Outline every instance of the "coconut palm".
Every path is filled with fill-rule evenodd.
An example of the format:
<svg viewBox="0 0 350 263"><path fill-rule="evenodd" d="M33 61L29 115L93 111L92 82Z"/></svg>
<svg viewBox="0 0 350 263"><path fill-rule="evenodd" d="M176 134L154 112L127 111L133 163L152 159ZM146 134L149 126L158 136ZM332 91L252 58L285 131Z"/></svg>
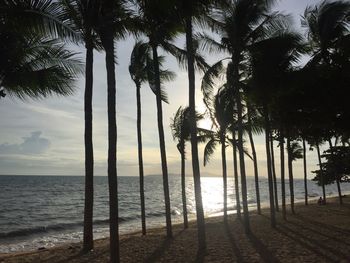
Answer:
<svg viewBox="0 0 350 263"><path fill-rule="evenodd" d="M72 93L74 88L73 84L82 69L80 61L75 58L75 53L68 50L65 47L60 41L51 39L63 36L73 39L77 37L69 27L59 19L59 13L56 4L51 3L51 1L20 1L2 1L0 5L0 20L2 21L0 27L0 85L2 96L3 97L7 94L23 99L30 98L43 98L53 94L62 95L68 95Z"/></svg>
<svg viewBox="0 0 350 263"><path fill-rule="evenodd" d="M154 86L153 61L151 57L151 48L149 43L139 41L135 43L131 56L129 68L129 72L131 77L135 84L136 88L137 110L137 125L138 147L139 169L140 192L141 210L141 216L142 232L144 236L146 233L145 204L144 191L144 175L143 166L142 143L141 118L141 97L140 92L142 84L148 81L150 85L151 90L156 93ZM161 82L171 80L176 76L173 72L166 70L161 70L160 73ZM161 89L161 95L163 101L167 102L167 98L165 92ZM161 64L164 58L160 56L158 59Z"/></svg>
<svg viewBox="0 0 350 263"><path fill-rule="evenodd" d="M303 49L301 41L302 39L300 35L282 29L269 36L269 39L258 42L251 48L252 60L252 68L253 76L252 87L257 93L256 97L261 104L265 122L265 139L269 182L271 217L271 223L273 227L275 226L274 211L274 205L271 164L270 136L271 130L270 126L271 120L271 111L269 108L269 104L274 94L281 88L279 84L281 80L286 78L294 69L293 65L299 58Z"/></svg>
<svg viewBox="0 0 350 263"><path fill-rule="evenodd" d="M127 20L130 16L127 11L123 0L114 1L112 0L100 1L97 33L101 41L101 44L105 52L105 58L107 77L107 100L108 122L108 174L109 196L109 201L110 211L109 215L110 233L110 262L120 262L119 245L118 206L117 170L116 168L117 138L116 107L116 92L115 69L115 52L114 41L125 37L126 33Z"/></svg>
<svg viewBox="0 0 350 263"><path fill-rule="evenodd" d="M93 247L93 203L94 189L93 182L94 168L93 145L92 133L93 127L92 118L93 120L92 109L93 83L93 49L101 49L96 33L98 13L98 1L96 0L83 1L79 0L60 0L60 5L63 10L63 14L66 20L70 22L70 26L81 36L81 41L84 45L86 49L85 72L85 88L84 103L85 125L85 134L84 138L85 142L85 195L84 218L84 226L83 249L85 251L90 251Z"/></svg>
<svg viewBox="0 0 350 263"><path fill-rule="evenodd" d="M254 168L254 172L255 186L256 194L257 210L258 214L261 214L260 195L259 183L258 172L258 164L254 141L253 136L253 131L259 135L262 131L262 127L261 123L260 116L258 116L258 112L251 106L249 100L246 100L247 108L247 131L252 151L252 156Z"/></svg>
<svg viewBox="0 0 350 263"><path fill-rule="evenodd" d="M152 0L136 0L137 6L136 6L138 17L137 16L140 30L147 36L149 44L151 48L153 65L152 69L154 78L152 84L156 94L157 110L157 116L159 139L160 145L161 161L163 180L164 197L166 214L166 229L168 238L172 237L171 213L170 204L170 199L168 177L168 171L165 144L163 122L162 98L158 50L159 46L165 45L168 41L173 39L178 32L179 27L177 22L176 16L170 11L172 6L170 1Z"/></svg>
<svg viewBox="0 0 350 263"><path fill-rule="evenodd" d="M306 142L304 138L302 138L303 148L303 160L304 176L304 185L305 201L305 205L308 205L308 195L307 178L307 170L306 153Z"/></svg>
<svg viewBox="0 0 350 263"><path fill-rule="evenodd" d="M303 151L298 142L291 142L289 137L287 137L287 145L288 161L289 181L290 191L290 195L291 209L293 214L295 214L294 205L294 185L293 166L292 162L303 157Z"/></svg>
<svg viewBox="0 0 350 263"><path fill-rule="evenodd" d="M175 1L175 8L185 29L186 39L186 49L187 65L189 85L189 98L190 120L191 144L192 164L194 183L196 205L196 209L198 232L198 241L200 250L205 250L206 246L206 240L204 216L201 190L200 169L198 155L197 127L195 119L196 119L195 88L195 56L196 50L193 37L193 20L199 20L208 10L209 4L213 2L212 0L182 0L178 1Z"/></svg>
<svg viewBox="0 0 350 263"><path fill-rule="evenodd" d="M186 149L185 147L186 141L189 141L191 136L190 131L190 113L188 107L184 108L180 106L171 121L170 127L171 127L173 139L178 141L177 148L180 153L181 157L181 177L182 199L183 206L184 228L188 228L188 222L186 194L185 170ZM200 142L204 139L203 135L207 132L200 128ZM197 113L196 116L196 121L203 119L203 116Z"/></svg>
<svg viewBox="0 0 350 263"><path fill-rule="evenodd" d="M343 46L345 40L346 40L349 30L349 22L348 18L350 13L350 3L347 1L329 1L325 0L316 5L307 7L302 18L302 26L306 29L306 33L311 49L312 58L308 64L311 65L322 63L330 64L336 56L339 47Z"/></svg>
<svg viewBox="0 0 350 263"><path fill-rule="evenodd" d="M240 74L247 62L246 57L249 47L257 41L269 36L274 30L279 29L285 25L283 17L276 13L271 14L271 9L275 1L271 0L263 1L234 0L230 1L230 5L214 14L213 19L216 20L215 27L217 31L222 37L220 43L206 35L202 35L202 45L209 50L214 51L227 51L230 56L224 59L229 59L232 63L232 87L237 105L238 121L238 137L240 162L241 178L245 230L248 234L250 230L249 216L247 198L247 188L244 156L243 149L243 118L244 110L241 93L245 86L241 78L243 74ZM213 86L212 78L222 72L223 66L223 59L213 65L204 77L206 85L201 85L204 92L204 96L210 96ZM274 210L273 195L270 190L270 195L272 194L271 210ZM274 223L274 212L272 212L271 219ZM269 164L270 170L270 160L268 160Z"/></svg>
<svg viewBox="0 0 350 263"><path fill-rule="evenodd" d="M214 132L208 133L208 141L205 146L204 151L204 166L209 162L210 156L214 153L217 143L221 145L222 174L223 176L223 200L224 208L223 206L224 216L224 222L227 223L227 178L226 155L226 150L227 140L226 136L233 114L232 110L233 108L230 102L229 90L225 87L220 88L214 99L212 108L215 112L212 112L213 117L213 122L216 127L216 131Z"/></svg>

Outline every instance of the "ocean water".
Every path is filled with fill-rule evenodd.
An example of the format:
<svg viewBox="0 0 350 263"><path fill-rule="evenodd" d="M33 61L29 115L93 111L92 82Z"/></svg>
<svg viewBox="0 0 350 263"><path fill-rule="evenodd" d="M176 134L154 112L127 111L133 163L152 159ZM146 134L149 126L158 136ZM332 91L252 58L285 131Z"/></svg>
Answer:
<svg viewBox="0 0 350 263"><path fill-rule="evenodd" d="M70 242L77 242L82 241L84 197L84 177L80 176L0 176L0 253L33 250L43 247L51 247L58 244ZM118 177L120 226L120 232L125 233L141 230L139 190L138 177ZM165 225L164 200L161 176L145 176L146 227L155 227ZM107 177L95 177L94 224L94 238L108 237L108 188ZM222 212L223 203L222 190L222 177L202 177L202 185L203 203L206 217ZM172 219L174 223L182 221L181 185L179 176L172 175L169 179L171 202ZM186 177L187 183L187 202L190 219L195 217L195 206L193 190L193 181L192 177ZM248 202L251 209L255 209L256 201L253 177L248 177L247 181L248 189ZM228 184L229 211L235 212L236 206L234 195L234 180L229 177ZM268 182L266 178L260 178L260 191L262 203L268 203ZM303 180L295 179L294 183L296 200L304 200ZM316 198L321 195L321 189L314 182L308 181L309 197ZM327 195L337 195L336 185L326 186ZM344 193L350 191L350 184L343 183L342 188ZM288 196L289 187L287 179L286 191Z"/></svg>

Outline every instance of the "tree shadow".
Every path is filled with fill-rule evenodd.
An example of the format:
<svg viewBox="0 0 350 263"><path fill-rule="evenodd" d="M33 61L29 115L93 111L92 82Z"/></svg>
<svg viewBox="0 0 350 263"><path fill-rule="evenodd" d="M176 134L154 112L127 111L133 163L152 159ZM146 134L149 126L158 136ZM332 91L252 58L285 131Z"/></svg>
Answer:
<svg viewBox="0 0 350 263"><path fill-rule="evenodd" d="M154 250L152 254L145 259L144 262L149 263L154 262L160 259L169 248L176 238L177 237L181 235L181 234L186 230L182 229L171 238L169 238L165 237L163 241L159 247Z"/></svg>
<svg viewBox="0 0 350 263"><path fill-rule="evenodd" d="M260 255L264 262L271 263L276 263L280 262L268 248L264 243L251 232L248 234L247 235L248 239L249 239L253 246Z"/></svg>
<svg viewBox="0 0 350 263"><path fill-rule="evenodd" d="M325 258L331 262L339 262L339 255L343 258L347 258L347 255L346 255L342 252L332 247L329 247L319 242L319 241L309 237L309 236L303 234L302 231L297 231L290 228L284 225L280 224L279 223L279 227L275 229L282 234L283 234L298 243L302 246L314 252L316 255L321 256Z"/></svg>
<svg viewBox="0 0 350 263"><path fill-rule="evenodd" d="M327 224L325 224L315 220L313 220L307 217L299 215L296 215L296 217L300 220L311 224L320 226L322 228L326 228L330 230L330 231L334 231L339 233L343 235L350 235L350 231L345 229L334 226Z"/></svg>
<svg viewBox="0 0 350 263"><path fill-rule="evenodd" d="M321 231L321 229L325 229L317 226L317 230L312 227L310 227L310 224L305 224L293 222L294 221L290 221L288 222L298 228L303 229L306 231L309 231L314 233L318 235L320 235L329 239L331 239L337 242L342 244L346 244L350 246L350 243L342 239L338 238L333 235L327 234ZM325 231L329 231L331 230L327 230Z"/></svg>
<svg viewBox="0 0 350 263"><path fill-rule="evenodd" d="M229 239L236 257L238 263L239 262L243 262L243 258L241 252L233 235L232 234L232 233L228 224L224 224L225 226L226 233Z"/></svg>
<svg viewBox="0 0 350 263"><path fill-rule="evenodd" d="M162 243L157 249L153 251L153 253L144 260L144 262L149 263L154 262L158 260L163 256L165 252L170 246L173 242L175 237L171 238L165 238Z"/></svg>

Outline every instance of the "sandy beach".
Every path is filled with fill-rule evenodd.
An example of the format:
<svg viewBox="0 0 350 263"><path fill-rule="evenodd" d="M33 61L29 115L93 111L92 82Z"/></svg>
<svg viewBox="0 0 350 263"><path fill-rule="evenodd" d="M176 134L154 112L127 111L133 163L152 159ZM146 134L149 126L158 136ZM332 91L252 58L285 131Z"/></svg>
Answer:
<svg viewBox="0 0 350 263"><path fill-rule="evenodd" d="M207 218L206 222L207 242L207 250L205 254L197 252L196 222L191 222L190 227L185 231L181 225L174 225L174 239L166 240L164 228L151 229L146 236L141 236L139 232L121 236L121 262L128 262L345 262L350 262L350 199L349 194L344 200L344 204L339 206L337 198L331 198L326 206L319 206L313 201L308 207L300 203L296 205L296 215L291 215L288 208L288 221L282 221L281 212L277 213L278 224L276 229L270 228L269 210L265 208L262 215L258 215L254 212L251 213L251 220L252 234L248 237L244 232L241 221L237 220L236 215L230 215L228 225L224 225L222 217ZM81 244L72 244L31 252L12 254L1 254L0 263L12 263L16 262L31 263L45 262L58 263L73 262L77 263L88 262L108 262L108 239L95 240L95 250L85 255L80 254Z"/></svg>

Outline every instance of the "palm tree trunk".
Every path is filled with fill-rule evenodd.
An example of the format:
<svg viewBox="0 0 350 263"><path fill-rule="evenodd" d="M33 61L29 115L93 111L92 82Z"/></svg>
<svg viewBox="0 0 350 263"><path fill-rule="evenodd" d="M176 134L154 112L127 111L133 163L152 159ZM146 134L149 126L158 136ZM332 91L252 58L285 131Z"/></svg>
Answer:
<svg viewBox="0 0 350 263"><path fill-rule="evenodd" d="M289 179L290 195L291 209L293 214L295 214L294 205L294 188L293 171L292 156L290 144L290 139L288 135L287 138L287 144L288 162Z"/></svg>
<svg viewBox="0 0 350 263"><path fill-rule="evenodd" d="M192 164L194 181L194 186L196 205L197 224L198 230L198 234L199 250L204 251L206 248L206 239L205 226L204 213L203 209L201 188L200 171L198 155L197 128L195 108L195 79L194 62L194 58L192 20L190 16L186 18L186 44L188 63L189 94L190 125L191 143Z"/></svg>
<svg viewBox="0 0 350 263"><path fill-rule="evenodd" d="M222 163L223 183L223 195L224 213L224 222L227 223L227 176L226 157L226 153L225 136L223 135L222 134L220 139L221 143L221 147Z"/></svg>
<svg viewBox="0 0 350 263"><path fill-rule="evenodd" d="M92 106L93 84L93 49L92 45L87 43L86 46L86 61L85 84L84 106L85 120L85 137L84 135L85 143L85 195L84 218L84 226L83 247L83 251L87 252L93 249L93 204L94 188L93 184L94 162L93 150L92 129Z"/></svg>
<svg viewBox="0 0 350 263"><path fill-rule="evenodd" d="M325 185L324 179L323 168L322 164L320 151L319 146L318 142L317 144L316 142L316 147L317 151L319 164L321 173L321 181L323 196L324 203L326 204L326 200Z"/></svg>
<svg viewBox="0 0 350 263"><path fill-rule="evenodd" d="M245 232L249 235L251 231L250 229L249 212L248 210L247 191L246 175L245 166L244 154L243 145L243 108L241 99L241 95L239 89L239 83L237 80L236 84L237 82L236 89L237 87L236 95L237 99L238 121L238 137L239 153L240 167L241 181L242 197L244 222ZM236 72L236 76L238 76L238 72Z"/></svg>
<svg viewBox="0 0 350 263"><path fill-rule="evenodd" d="M336 175L336 181L338 193L339 201L340 205L344 204L343 203L342 196L341 192L340 181L338 177L338 175ZM330 148L330 149L333 156L333 146L331 140L331 139L328 140Z"/></svg>
<svg viewBox="0 0 350 263"><path fill-rule="evenodd" d="M184 225L184 229L186 229L188 228L188 224L187 205L186 192L185 173L185 144L183 140L182 140L180 144L181 144L181 151L182 149L181 156L181 177L182 195L183 211Z"/></svg>
<svg viewBox="0 0 350 263"><path fill-rule="evenodd" d="M278 195L277 180L275 166L274 150L274 146L272 132L270 135L271 157L272 173L273 177L274 191L275 204L275 208L277 212L279 212Z"/></svg>
<svg viewBox="0 0 350 263"><path fill-rule="evenodd" d="M306 139L302 138L303 144L303 159L304 175L304 181L305 197L305 205L308 205L308 195L307 178L307 171L306 154L306 145L305 140Z"/></svg>
<svg viewBox="0 0 350 263"><path fill-rule="evenodd" d="M120 262L119 246L118 205L117 171L116 167L117 135L116 112L116 92L115 69L115 63L114 56L115 58L113 36L109 33L105 33L102 40L106 55L107 86L108 120L108 173L109 195L109 200L110 212L109 216L110 228L110 261L113 263Z"/></svg>
<svg viewBox="0 0 350 263"><path fill-rule="evenodd" d="M139 181L140 191L141 213L141 217L142 235L146 235L146 226L145 209L145 205L144 184L144 175L143 162L142 141L141 112L141 98L140 93L141 87L139 83L136 86L137 107L137 130L138 146L138 150L139 172Z"/></svg>
<svg viewBox="0 0 350 263"><path fill-rule="evenodd" d="M276 227L275 210L274 196L273 185L271 161L270 145L269 141L270 135L270 124L267 107L265 104L263 109L264 113L265 125L265 141L266 151L267 163L268 177L269 195L270 207L271 225L274 229Z"/></svg>
<svg viewBox="0 0 350 263"><path fill-rule="evenodd" d="M247 111L248 119L248 123L249 121L248 128L248 133L251 146L253 159L254 171L255 184L256 196L257 207L257 211L260 216L261 212L260 195L259 183L258 172L258 168L256 151L251 128L251 122L250 109L248 106L248 113Z"/></svg>
<svg viewBox="0 0 350 263"><path fill-rule="evenodd" d="M166 221L167 237L170 238L172 237L171 210L170 207L170 197L169 190L168 175L167 162L164 136L163 119L162 105L161 94L160 89L161 91L159 64L158 59L157 46L154 44L152 44L153 60L153 64L155 75L156 94L157 108L157 112L158 128L160 145L161 159L162 166L163 182L164 195L165 199Z"/></svg>
<svg viewBox="0 0 350 263"><path fill-rule="evenodd" d="M282 132L280 134L280 153L281 171L281 183L282 201L282 215L284 220L286 220L286 204L285 185L285 163L284 144L284 138Z"/></svg>
<svg viewBox="0 0 350 263"><path fill-rule="evenodd" d="M236 204L237 216L240 221L241 218L241 212L240 199L239 188L238 175L238 171L237 152L237 146L235 145L233 147L233 160L234 172L235 188ZM236 137L234 127L232 130L232 134L234 142L235 143L236 143Z"/></svg>

